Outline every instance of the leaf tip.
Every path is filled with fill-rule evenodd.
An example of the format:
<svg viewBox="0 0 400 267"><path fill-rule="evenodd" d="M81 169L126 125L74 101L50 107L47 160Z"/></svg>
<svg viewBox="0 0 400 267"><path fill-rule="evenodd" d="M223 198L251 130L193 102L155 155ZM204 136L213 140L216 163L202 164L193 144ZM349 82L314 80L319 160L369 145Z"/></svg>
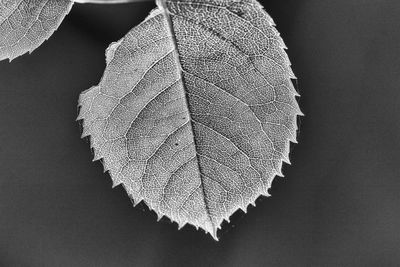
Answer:
<svg viewBox="0 0 400 267"><path fill-rule="evenodd" d="M211 220L207 220L201 228L203 228L203 229L206 233L210 234L215 241L219 241L217 234L218 228Z"/></svg>

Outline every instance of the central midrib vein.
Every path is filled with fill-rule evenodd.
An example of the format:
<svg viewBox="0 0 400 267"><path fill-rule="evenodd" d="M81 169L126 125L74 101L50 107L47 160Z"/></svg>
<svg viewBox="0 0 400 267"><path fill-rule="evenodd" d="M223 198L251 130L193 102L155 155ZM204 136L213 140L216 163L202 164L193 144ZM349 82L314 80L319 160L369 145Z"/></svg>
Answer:
<svg viewBox="0 0 400 267"><path fill-rule="evenodd" d="M205 206L207 214L213 229L213 233L210 233L217 238L216 235L217 228L212 219L210 214L208 200L207 202L207 197L205 188L202 176L202 172L201 167L199 163L199 158L197 152L197 143L194 132L193 127L193 121L191 117L188 100L188 96L185 88L184 79L182 73L182 67L179 56L176 37L175 32L171 18L167 7L166 0L156 0L157 4L161 10L167 22L169 32L172 38L173 45L176 52L175 58L178 65L179 73L180 77L182 81L183 88L185 95L186 107L187 105L189 120L191 125L191 129L196 152L197 163L203 196Z"/></svg>

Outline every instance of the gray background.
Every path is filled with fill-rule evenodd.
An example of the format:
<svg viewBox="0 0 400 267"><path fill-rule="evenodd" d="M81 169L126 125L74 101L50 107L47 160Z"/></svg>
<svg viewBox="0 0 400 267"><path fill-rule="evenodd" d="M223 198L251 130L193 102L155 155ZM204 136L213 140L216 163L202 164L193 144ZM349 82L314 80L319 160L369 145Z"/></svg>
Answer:
<svg viewBox="0 0 400 267"><path fill-rule="evenodd" d="M395 266L400 264L400 140L400 2L396 0L270 0L264 2L265 8L273 17L288 47L301 94L300 105L306 117L302 118L298 144L291 154L292 166L284 165L285 178L276 178L271 189L272 198L260 198L245 216L241 211L234 215L231 224L225 224L218 242L189 226L180 230L166 219L156 223L156 215L143 205L133 208L122 187L111 189L111 179L104 173L100 162L91 163L92 156L88 144L80 138L79 124L75 121L77 100L80 92L98 83L104 69L104 51L110 42L117 40L145 18L154 4L144 3L114 6L76 5L54 36L31 55L18 58L12 64L0 61L0 266L207 266Z"/></svg>

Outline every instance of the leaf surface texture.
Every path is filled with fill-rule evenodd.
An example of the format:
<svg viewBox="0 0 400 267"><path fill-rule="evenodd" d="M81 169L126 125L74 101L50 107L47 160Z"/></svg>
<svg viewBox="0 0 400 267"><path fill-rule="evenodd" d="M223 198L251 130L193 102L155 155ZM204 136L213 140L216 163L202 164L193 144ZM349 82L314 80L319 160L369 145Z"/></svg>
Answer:
<svg viewBox="0 0 400 267"><path fill-rule="evenodd" d="M160 217L165 216L178 223L179 228L188 223L203 229L217 239L217 229L238 209L244 210L261 195L267 196L273 178L281 173L282 161L289 162L289 141L296 142L297 118L301 113L295 98L297 94L290 79L295 78L285 51L285 45L275 28L273 21L258 2L251 0L230 1L226 0L178 1L158 1L158 8L152 11L148 18L117 42L110 45L106 52L107 67L99 84L82 93L79 100L80 112L78 119L83 119L83 136L90 136L96 159L103 158L105 170L110 172L114 185L122 184L135 203L143 201Z"/></svg>
<svg viewBox="0 0 400 267"><path fill-rule="evenodd" d="M49 38L58 27L64 18L69 12L72 6L73 2L69 0L2 0L0 3L0 60L8 59L11 60L27 52L31 52L41 45L45 40Z"/></svg>

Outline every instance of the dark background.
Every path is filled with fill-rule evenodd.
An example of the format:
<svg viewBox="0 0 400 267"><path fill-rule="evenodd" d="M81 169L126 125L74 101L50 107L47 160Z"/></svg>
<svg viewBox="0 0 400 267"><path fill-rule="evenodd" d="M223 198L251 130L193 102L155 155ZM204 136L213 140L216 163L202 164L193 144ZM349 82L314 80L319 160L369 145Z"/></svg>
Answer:
<svg viewBox="0 0 400 267"><path fill-rule="evenodd" d="M109 6L75 5L58 31L42 46L31 55L22 56L11 63L0 61L0 266L292 266L400 266L400 260L400 80L400 2L396 0L268 0L263 5L274 19L287 45L301 94L300 105L306 116L302 118L298 144L291 154L292 166L284 165L285 178L276 178L270 191L272 197L258 199L256 208L251 207L246 215L241 212L234 214L231 224L224 224L219 243L203 233L187 226L178 232L177 226L165 219L157 223L155 214L142 205L134 208L122 187L112 189L109 174L103 174L101 162L93 162L89 145L81 139L79 125L75 120L77 113L77 102L80 92L99 82L105 66L104 51L111 42L117 40L145 18L155 4L149 3Z"/></svg>

